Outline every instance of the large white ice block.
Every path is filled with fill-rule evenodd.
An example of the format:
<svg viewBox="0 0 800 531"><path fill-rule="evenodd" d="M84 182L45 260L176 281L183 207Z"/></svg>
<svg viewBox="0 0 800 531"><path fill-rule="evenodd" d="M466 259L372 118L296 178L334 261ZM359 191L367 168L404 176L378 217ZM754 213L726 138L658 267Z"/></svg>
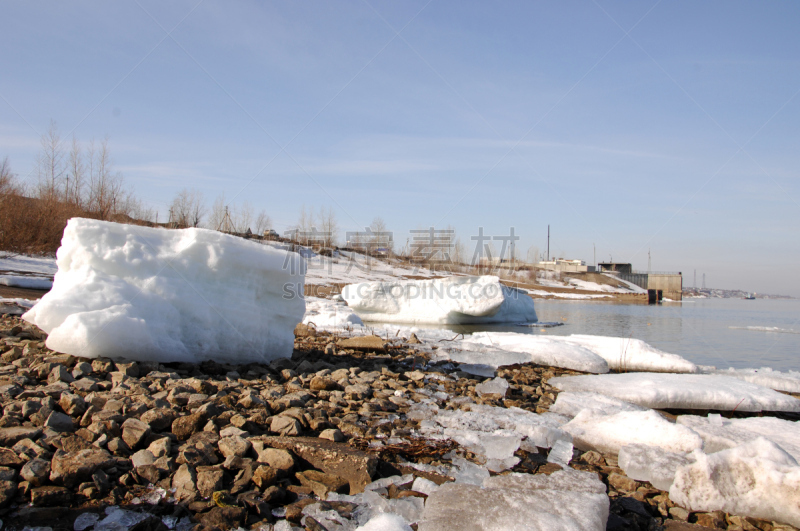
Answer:
<svg viewBox="0 0 800 531"><path fill-rule="evenodd" d="M649 408L666 409L700 409L750 411L800 411L800 400L777 392L771 389L741 380L719 375L652 373L613 374L570 376L551 378L548 383L563 391L582 391L599 393Z"/></svg>
<svg viewBox="0 0 800 531"><path fill-rule="evenodd" d="M699 452L695 452L696 463L679 468L669 492L672 501L690 510L705 512L719 510L733 514L758 518L789 524L796 527L800 526L800 468L795 460L775 444L762 437L738 447L708 455Z"/></svg>
<svg viewBox="0 0 800 531"><path fill-rule="evenodd" d="M603 484L594 474L576 471L560 471L548 476L543 475L515 474L484 479L484 488L475 485L448 483L441 486L428 497L418 531L447 531L457 529L461 531L550 531L555 530L578 531L605 530L609 508L609 501Z"/></svg>
<svg viewBox="0 0 800 531"><path fill-rule="evenodd" d="M763 367L759 369L754 368L744 369L717 369L713 367L701 367L701 372L709 374L717 374L724 375L740 379L776 390L794 393L800 393L800 372L796 371L776 371L770 368Z"/></svg>
<svg viewBox="0 0 800 531"><path fill-rule="evenodd" d="M207 360L234 363L262 362L291 355L293 344L293 328L303 317L305 304L302 298L304 261L300 256L239 238L204 229L166 230L77 218L68 221L57 257L58 268L52 290L23 318L48 332L47 347L57 351L90 358L102 356L138 360L197 362Z"/></svg>
<svg viewBox="0 0 800 531"><path fill-rule="evenodd" d="M732 448L753 440L761 436L777 444L796 459L800 461L800 422L780 419L772 417L756 417L736 419L729 419L716 416L704 417L689 415L682 415L677 417L676 422L688 427L700 435L704 442L704 453L712 453Z"/></svg>
<svg viewBox="0 0 800 531"><path fill-rule="evenodd" d="M610 415L603 415L590 410L584 410L561 428L573 436L573 445L582 450L593 450L616 455L623 446L636 443L654 446L673 452L689 452L702 447L703 443L701 438L689 428L672 423L653 410L641 411L626 411Z"/></svg>
<svg viewBox="0 0 800 531"><path fill-rule="evenodd" d="M698 369L695 364L677 355L664 352L655 348L641 340L632 338L610 337L587 335L572 335L564 337L558 337L553 339L576 344L586 348L605 359L610 369L620 371L635 371L685 373L695 373Z"/></svg>
<svg viewBox="0 0 800 531"><path fill-rule="evenodd" d="M628 477L635 480L648 481L657 489L668 492L673 482L678 468L692 463L694 459L692 454L670 452L655 446L639 444L628 444L621 448L618 455L619 465Z"/></svg>
<svg viewBox="0 0 800 531"><path fill-rule="evenodd" d="M456 348L475 349L486 350L486 363L492 363L491 359L494 355L490 349L497 349L517 353L520 357L511 363L521 363L532 362L542 365L565 368L590 373L606 373L609 369L607 362L600 356L582 346L561 341L554 337L543 337L527 333L505 332L478 332L466 337ZM453 352L450 357L455 361L467 360L466 356Z"/></svg>
<svg viewBox="0 0 800 531"><path fill-rule="evenodd" d="M366 321L419 324L521 323L531 323L536 321L533 299L522 291L502 285L496 276L452 277L440 279L385 282L372 282L346 285L342 292L342 296L358 315Z"/></svg>
<svg viewBox="0 0 800 531"><path fill-rule="evenodd" d="M550 413L555 413L571 417L576 417L582 410L589 409L598 414L605 415L612 415L624 411L645 411L647 408L597 393L583 392L569 392L565 391L558 394L555 402L549 409Z"/></svg>

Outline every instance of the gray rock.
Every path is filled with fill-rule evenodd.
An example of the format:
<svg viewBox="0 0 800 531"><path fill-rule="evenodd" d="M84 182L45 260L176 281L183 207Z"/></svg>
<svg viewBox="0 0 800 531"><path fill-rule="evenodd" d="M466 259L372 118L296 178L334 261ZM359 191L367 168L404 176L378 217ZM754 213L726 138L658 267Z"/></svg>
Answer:
<svg viewBox="0 0 800 531"><path fill-rule="evenodd" d="M294 436L302 433L302 426L299 421L291 417L285 416L277 416L272 418L272 421L270 425L270 430L281 435L288 436Z"/></svg>
<svg viewBox="0 0 800 531"><path fill-rule="evenodd" d="M131 456L131 461L134 467L137 468L142 466L154 464L155 460L155 456L148 450L140 450Z"/></svg>
<svg viewBox="0 0 800 531"><path fill-rule="evenodd" d="M258 452L258 462L269 465L271 468L288 474L295 467L295 460L291 452L284 449L268 448L264 448Z"/></svg>
<svg viewBox="0 0 800 531"><path fill-rule="evenodd" d="M21 477L30 483L32 487L38 487L43 485L49 479L50 471L50 464L49 462L39 458L34 458L23 466L20 472Z"/></svg>
<svg viewBox="0 0 800 531"><path fill-rule="evenodd" d="M55 483L69 487L75 486L81 482L86 481L99 469L104 469L113 466L116 462L112 456L106 451L101 449L88 449L77 452L69 452L57 451L51 462L50 480Z"/></svg>
<svg viewBox="0 0 800 531"><path fill-rule="evenodd" d="M210 497L213 493L222 489L224 472L220 468L214 467L197 467L197 489L201 496L206 497Z"/></svg>
<svg viewBox="0 0 800 531"><path fill-rule="evenodd" d="M175 489L175 497L180 500L191 499L197 494L197 474L193 468L185 464L179 467L172 479L172 488Z"/></svg>
<svg viewBox="0 0 800 531"><path fill-rule="evenodd" d="M0 446L5 447L11 447L21 440L26 439L36 440L41 435L42 431L40 428L22 427L10 427L6 428L0 428Z"/></svg>
<svg viewBox="0 0 800 531"><path fill-rule="evenodd" d="M73 417L82 415L86 409L86 404L83 398L77 395L68 393L63 393L58 403L62 410L68 415Z"/></svg>
<svg viewBox="0 0 800 531"><path fill-rule="evenodd" d="M71 417L61 412L53 411L47 418L43 426L59 433L70 432L75 431L76 427Z"/></svg>
<svg viewBox="0 0 800 531"><path fill-rule="evenodd" d="M220 439L218 446L220 453L227 458L233 456L244 457L251 447L251 443L239 436L233 436Z"/></svg>
<svg viewBox="0 0 800 531"><path fill-rule="evenodd" d="M151 432L149 425L139 420L132 418L128 418L122 425L122 438L131 449L138 447L150 434Z"/></svg>
<svg viewBox="0 0 800 531"><path fill-rule="evenodd" d="M335 428L333 429L326 429L320 433L319 438L329 440L335 442L340 442L344 440L344 436L340 430Z"/></svg>
<svg viewBox="0 0 800 531"><path fill-rule="evenodd" d="M148 450L152 453L155 458L161 458L159 457L169 456L171 449L171 441L168 437L164 437L152 442L148 447Z"/></svg>
<svg viewBox="0 0 800 531"><path fill-rule="evenodd" d="M72 383L75 379L62 364L58 364L51 370L48 376L47 380L50 385L57 382Z"/></svg>

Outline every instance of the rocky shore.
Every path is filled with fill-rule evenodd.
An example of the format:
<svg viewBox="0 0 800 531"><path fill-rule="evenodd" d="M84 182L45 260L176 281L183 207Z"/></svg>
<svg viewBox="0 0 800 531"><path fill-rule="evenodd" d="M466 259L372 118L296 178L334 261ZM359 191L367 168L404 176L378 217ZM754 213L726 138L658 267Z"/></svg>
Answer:
<svg viewBox="0 0 800 531"><path fill-rule="evenodd" d="M455 480L448 472L455 460L479 461L479 457L449 440L418 438L421 419L415 412L415 404L434 403L442 410L469 410L475 403L545 413L559 392L548 384L548 379L577 372L530 364L501 367L496 374L510 384L504 393L483 392L475 387L488 378L467 373L451 362L432 363L416 337L341 337L298 324L293 358L243 365L126 362L61 355L45 348L43 332L11 315L0 319L0 396L4 413L0 419L0 517L3 529L102 530L275 529L356 529L379 509L418 517L431 488ZM668 529L789 530L793 527L719 512L694 514L672 503L667 493L625 476L614 456L575 450L568 466L596 474L610 497L609 529ZM548 460L548 448L517 450L513 472L552 475L564 466Z"/></svg>

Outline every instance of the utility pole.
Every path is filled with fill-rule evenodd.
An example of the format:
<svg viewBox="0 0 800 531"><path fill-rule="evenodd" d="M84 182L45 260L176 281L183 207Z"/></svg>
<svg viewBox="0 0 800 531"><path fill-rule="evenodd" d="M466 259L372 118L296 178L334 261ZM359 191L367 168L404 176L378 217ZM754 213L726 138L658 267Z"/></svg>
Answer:
<svg viewBox="0 0 800 531"><path fill-rule="evenodd" d="M703 273L702 278L702 289L706 289L705 273Z"/></svg>
<svg viewBox="0 0 800 531"><path fill-rule="evenodd" d="M650 248L648 248L648 273L652 272L651 271L651 257Z"/></svg>
<svg viewBox="0 0 800 531"><path fill-rule="evenodd" d="M596 257L596 246L593 242L593 260L595 268L595 270L597 266Z"/></svg>
<svg viewBox="0 0 800 531"><path fill-rule="evenodd" d="M696 269L694 269L694 273L693 288L696 289L697 289L697 282Z"/></svg>
<svg viewBox="0 0 800 531"><path fill-rule="evenodd" d="M550 246L550 226L548 223L547 240L547 261L550 261L550 254L549 250Z"/></svg>

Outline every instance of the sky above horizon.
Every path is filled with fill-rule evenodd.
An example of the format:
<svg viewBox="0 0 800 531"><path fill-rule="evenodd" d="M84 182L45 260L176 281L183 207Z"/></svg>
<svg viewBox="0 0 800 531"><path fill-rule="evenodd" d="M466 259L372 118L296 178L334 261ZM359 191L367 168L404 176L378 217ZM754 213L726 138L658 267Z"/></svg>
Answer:
<svg viewBox="0 0 800 531"><path fill-rule="evenodd" d="M631 262L636 270L652 270L684 272L684 287L705 279L708 287L800 296L800 280L788 274L800 260L799 118L800 114L800 4L789 2L447 2L442 0L236 3L196 0L185 2L1 2L0 14L6 22L0 40L0 155L21 179L33 180L40 136L54 120L62 136L87 141L107 137L115 165L142 200L165 217L170 201L181 188L199 188L209 206L220 193L235 205L247 200L256 211L265 209L280 233L297 223L301 207L333 206L342 232L362 229L378 215L394 233L397 247L402 247L413 229L454 227L467 248L480 229L492 236L520 235L516 250L524 258L531 247L545 253L549 223L551 256L586 260Z"/></svg>

